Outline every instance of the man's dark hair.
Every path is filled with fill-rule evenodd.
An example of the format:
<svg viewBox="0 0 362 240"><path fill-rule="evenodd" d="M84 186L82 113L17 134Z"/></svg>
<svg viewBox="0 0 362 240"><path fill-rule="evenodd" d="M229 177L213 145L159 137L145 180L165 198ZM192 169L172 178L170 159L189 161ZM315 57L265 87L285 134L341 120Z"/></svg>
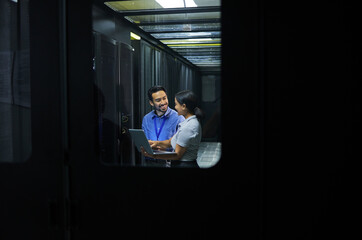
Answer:
<svg viewBox="0 0 362 240"><path fill-rule="evenodd" d="M167 93L165 88L161 86L158 85L156 86L151 87L148 91L148 97L150 101L153 101L152 94L157 92L160 91L165 91L163 92Z"/></svg>

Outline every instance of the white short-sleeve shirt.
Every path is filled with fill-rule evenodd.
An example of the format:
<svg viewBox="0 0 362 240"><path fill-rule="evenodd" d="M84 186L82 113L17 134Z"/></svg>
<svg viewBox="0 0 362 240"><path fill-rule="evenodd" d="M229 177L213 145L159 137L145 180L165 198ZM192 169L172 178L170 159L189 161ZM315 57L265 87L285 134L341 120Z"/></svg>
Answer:
<svg viewBox="0 0 362 240"><path fill-rule="evenodd" d="M201 126L195 115L194 115L182 121L179 125L178 129L176 133L172 138L171 141L171 145L173 149L176 149L176 144L180 145L181 147L185 147L187 148L183 156L180 160L183 161L189 161L196 160L199 147L201 140L202 135Z"/></svg>

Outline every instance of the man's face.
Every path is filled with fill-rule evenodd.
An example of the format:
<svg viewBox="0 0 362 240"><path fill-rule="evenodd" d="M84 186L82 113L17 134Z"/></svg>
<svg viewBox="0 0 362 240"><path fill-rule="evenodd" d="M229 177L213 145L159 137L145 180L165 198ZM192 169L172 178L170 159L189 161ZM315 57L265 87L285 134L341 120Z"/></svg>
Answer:
<svg viewBox="0 0 362 240"><path fill-rule="evenodd" d="M168 107L168 100L167 96L165 92L161 90L161 91L156 92L152 94L153 101L150 101L150 104L154 107L156 111L164 113L167 111Z"/></svg>

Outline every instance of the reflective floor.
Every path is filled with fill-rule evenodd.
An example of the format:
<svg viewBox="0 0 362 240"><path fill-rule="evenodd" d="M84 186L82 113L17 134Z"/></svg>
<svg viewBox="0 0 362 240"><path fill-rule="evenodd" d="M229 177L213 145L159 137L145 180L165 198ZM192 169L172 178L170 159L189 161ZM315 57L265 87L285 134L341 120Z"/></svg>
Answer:
<svg viewBox="0 0 362 240"><path fill-rule="evenodd" d="M197 162L200 168L209 168L213 166L220 160L221 154L221 142L201 142L199 148Z"/></svg>

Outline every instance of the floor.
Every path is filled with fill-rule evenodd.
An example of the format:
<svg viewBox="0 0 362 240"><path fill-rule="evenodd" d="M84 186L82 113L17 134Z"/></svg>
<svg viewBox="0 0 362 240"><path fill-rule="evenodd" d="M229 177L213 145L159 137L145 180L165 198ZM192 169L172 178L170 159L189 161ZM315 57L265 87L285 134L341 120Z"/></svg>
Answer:
<svg viewBox="0 0 362 240"><path fill-rule="evenodd" d="M197 162L200 168L209 168L215 165L219 160L221 156L221 142L201 142L199 148Z"/></svg>

